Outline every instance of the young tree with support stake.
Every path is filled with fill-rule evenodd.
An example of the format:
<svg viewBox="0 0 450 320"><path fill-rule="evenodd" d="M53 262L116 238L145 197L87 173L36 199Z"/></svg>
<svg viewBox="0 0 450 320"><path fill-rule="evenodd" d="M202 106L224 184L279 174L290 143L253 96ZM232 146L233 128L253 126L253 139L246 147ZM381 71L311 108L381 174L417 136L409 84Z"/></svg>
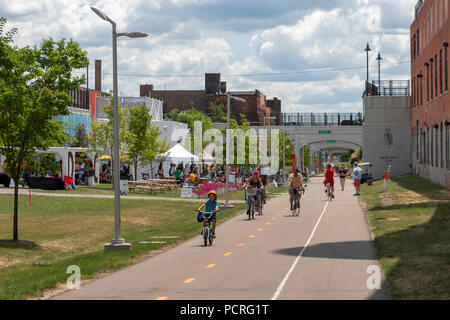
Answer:
<svg viewBox="0 0 450 320"><path fill-rule="evenodd" d="M13 241L18 241L18 187L24 161L29 159L36 150L45 150L52 146L64 143L68 136L64 131L61 121L56 120L59 115L67 115L71 99L67 91L77 89L79 85L85 83L85 76L72 76L72 70L84 68L89 64L86 52L82 50L77 42L64 39L57 41L50 39L44 40L40 46L19 48L13 45L13 37L17 30L4 31L7 19L0 17L0 153L6 157L6 167L15 184L14 199Z"/></svg>

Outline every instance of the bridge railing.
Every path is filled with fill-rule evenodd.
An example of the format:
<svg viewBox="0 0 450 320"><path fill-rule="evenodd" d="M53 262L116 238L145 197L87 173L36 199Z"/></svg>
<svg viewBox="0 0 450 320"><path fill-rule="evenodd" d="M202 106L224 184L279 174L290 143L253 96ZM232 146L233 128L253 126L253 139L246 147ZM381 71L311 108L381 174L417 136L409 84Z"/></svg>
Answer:
<svg viewBox="0 0 450 320"><path fill-rule="evenodd" d="M282 113L282 125L303 126L361 126L364 120L363 115L360 111L359 113Z"/></svg>
<svg viewBox="0 0 450 320"><path fill-rule="evenodd" d="M365 95L372 96L410 96L410 80L383 80L379 81L374 79L371 83L366 82Z"/></svg>

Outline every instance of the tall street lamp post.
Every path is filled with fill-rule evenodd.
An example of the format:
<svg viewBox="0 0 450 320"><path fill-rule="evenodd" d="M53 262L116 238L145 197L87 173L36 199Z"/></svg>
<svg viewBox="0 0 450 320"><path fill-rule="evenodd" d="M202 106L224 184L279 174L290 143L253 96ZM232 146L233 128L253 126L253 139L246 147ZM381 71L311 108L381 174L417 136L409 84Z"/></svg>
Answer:
<svg viewBox="0 0 450 320"><path fill-rule="evenodd" d="M367 43L367 47L363 50L366 51L366 68L367 72L366 79L366 95L368 94L368 90L369 74L369 51L372 51L369 46L369 43Z"/></svg>
<svg viewBox="0 0 450 320"><path fill-rule="evenodd" d="M230 100L233 99L240 102L247 102L244 99L233 96L230 95L230 92L227 92L227 124L226 145L226 157L225 172L226 176L225 183L226 183L225 190L226 199L223 208L234 208L232 207L234 206L229 203L229 158L230 160L229 153L229 147L230 141L228 131L230 128Z"/></svg>
<svg viewBox="0 0 450 320"><path fill-rule="evenodd" d="M378 95L381 95L381 72L380 74L381 62L382 58L379 52L378 55L377 59L378 63Z"/></svg>
<svg viewBox="0 0 450 320"><path fill-rule="evenodd" d="M117 38L121 36L126 36L132 38L146 37L148 34L140 32L122 33L116 33L116 23L100 10L93 7L91 7L92 11L98 15L102 19L111 23L112 27L113 66L113 96L114 118L114 143L113 150L114 161L113 166L114 170L113 174L115 209L115 237L110 243L105 245L105 252L120 250L127 250L131 249L131 244L125 242L121 235L120 198L120 163L119 140L119 124L118 101L117 57Z"/></svg>

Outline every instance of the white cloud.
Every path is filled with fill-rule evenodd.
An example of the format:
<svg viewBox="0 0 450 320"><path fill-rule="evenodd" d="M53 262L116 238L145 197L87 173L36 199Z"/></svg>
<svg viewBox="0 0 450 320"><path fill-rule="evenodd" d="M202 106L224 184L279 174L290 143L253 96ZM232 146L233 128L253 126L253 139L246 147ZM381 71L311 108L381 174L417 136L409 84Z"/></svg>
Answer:
<svg viewBox="0 0 450 320"><path fill-rule="evenodd" d="M234 2L218 0L132 0L128 1L108 0L44 0L40 1L18 0L12 1L0 0L0 12L8 18L10 27L19 27L16 43L20 46L37 44L44 38L72 38L80 43L88 51L91 63L90 72L90 83L93 87L94 59L103 60L103 89L108 90L112 87L111 40L111 26L93 13L89 6L99 8L117 23L118 31L141 31L149 33L151 37L140 39L120 38L118 43L119 75L165 75L180 74L200 77L185 78L138 76L119 78L119 90L127 95L139 95L139 84L152 83L157 88L178 89L202 89L204 85L203 72L220 72L225 75L302 71L321 68L333 68L352 67L365 65L364 45L369 42L372 49L370 64L375 66L377 54L380 50L383 57L383 76L395 78L409 77L409 65L389 66L409 59L409 29L416 0L356 0L298 1L282 0L276 5L269 1L250 1L235 7ZM356 111L362 109L361 98L365 69L266 77L224 77L230 90L249 90L258 89L270 98L276 96L283 100L282 111L332 111L328 109ZM249 51L241 48L243 38L249 39ZM233 34L243 35L236 46Z"/></svg>

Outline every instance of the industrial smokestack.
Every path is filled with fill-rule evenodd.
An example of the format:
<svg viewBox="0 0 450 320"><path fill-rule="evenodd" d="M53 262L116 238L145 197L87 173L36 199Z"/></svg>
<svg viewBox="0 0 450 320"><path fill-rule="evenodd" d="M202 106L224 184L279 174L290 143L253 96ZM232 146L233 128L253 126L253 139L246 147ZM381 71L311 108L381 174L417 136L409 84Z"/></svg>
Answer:
<svg viewBox="0 0 450 320"><path fill-rule="evenodd" d="M95 90L101 92L101 60L95 60Z"/></svg>

